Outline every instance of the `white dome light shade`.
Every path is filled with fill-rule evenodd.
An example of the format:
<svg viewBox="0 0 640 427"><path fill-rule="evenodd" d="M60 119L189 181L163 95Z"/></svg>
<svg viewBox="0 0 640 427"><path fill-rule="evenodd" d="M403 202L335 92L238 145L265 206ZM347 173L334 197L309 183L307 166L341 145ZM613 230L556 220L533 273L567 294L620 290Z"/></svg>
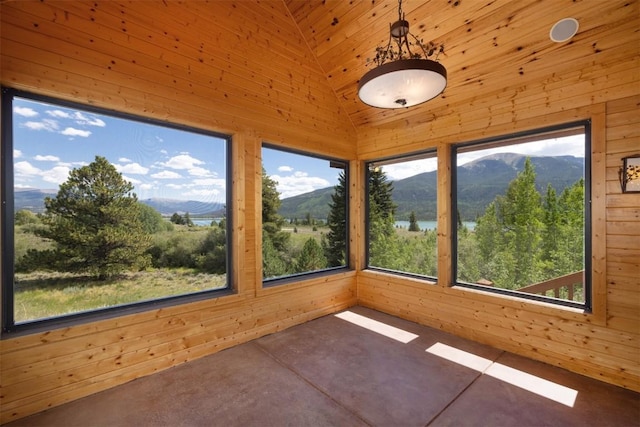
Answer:
<svg viewBox="0 0 640 427"><path fill-rule="evenodd" d="M358 97L366 104L377 108L393 109L411 107L425 102L436 97L445 89L447 82L446 68L439 63L428 59L404 59L383 64L366 73L359 82Z"/></svg>

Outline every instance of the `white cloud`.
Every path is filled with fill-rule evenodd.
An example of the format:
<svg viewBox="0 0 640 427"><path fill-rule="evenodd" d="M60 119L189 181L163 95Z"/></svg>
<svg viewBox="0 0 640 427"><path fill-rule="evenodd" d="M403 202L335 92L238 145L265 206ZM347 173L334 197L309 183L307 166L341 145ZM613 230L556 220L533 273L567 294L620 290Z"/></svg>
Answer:
<svg viewBox="0 0 640 427"><path fill-rule="evenodd" d="M187 154L181 154L171 158L165 163L161 163L161 165L167 167L180 170L187 169L193 169L200 165L206 163L193 157Z"/></svg>
<svg viewBox="0 0 640 427"><path fill-rule="evenodd" d="M42 161L59 162L60 160L60 158L56 156L50 155L36 155L34 158L34 160L38 161Z"/></svg>
<svg viewBox="0 0 640 427"><path fill-rule="evenodd" d="M57 118L70 118L72 117L71 114L61 110L47 110L46 113L50 116Z"/></svg>
<svg viewBox="0 0 640 427"><path fill-rule="evenodd" d="M49 170L42 170L32 165L29 162L23 161L21 162L17 162L14 166L14 172L16 176L20 178L41 177L44 181L57 184L60 184L67 180L71 168L64 166L57 166Z"/></svg>
<svg viewBox="0 0 640 427"><path fill-rule="evenodd" d="M59 166L74 167L79 167L86 166L90 163L83 161L69 162L65 162L59 161L57 165Z"/></svg>
<svg viewBox="0 0 640 427"><path fill-rule="evenodd" d="M128 177L130 176L122 175L123 179L131 183L131 184L138 185L142 183L143 182L139 180L134 178Z"/></svg>
<svg viewBox="0 0 640 427"><path fill-rule="evenodd" d="M151 175L152 178L161 179L178 179L183 177L179 174L175 172L169 171L164 171Z"/></svg>
<svg viewBox="0 0 640 427"><path fill-rule="evenodd" d="M281 194L281 198L286 198L331 186L330 182L323 178L317 177L309 177L307 173L299 171L290 176L283 176L273 175L270 177L278 183L276 187Z"/></svg>
<svg viewBox="0 0 640 427"><path fill-rule="evenodd" d="M14 164L14 174L21 177L28 176L39 176L42 172L40 169L33 166L27 161L22 161Z"/></svg>
<svg viewBox="0 0 640 427"><path fill-rule="evenodd" d="M221 179L213 178L208 178L206 179L194 179L193 181L194 185L199 186L211 186L223 188L225 187L225 180Z"/></svg>
<svg viewBox="0 0 640 427"><path fill-rule="evenodd" d="M68 178L70 170L67 166L56 166L50 170L41 172L41 175L43 180L47 182L58 184L65 182Z"/></svg>
<svg viewBox="0 0 640 427"><path fill-rule="evenodd" d="M488 155L507 152L536 156L548 156L569 155L584 158L584 135L576 135L571 136L530 142L526 143L500 147L459 154L457 161L458 166Z"/></svg>
<svg viewBox="0 0 640 427"><path fill-rule="evenodd" d="M84 113L80 112L75 112L73 116L77 124L84 125L94 126L99 127L105 127L106 123L98 117L85 115Z"/></svg>
<svg viewBox="0 0 640 427"><path fill-rule="evenodd" d="M77 111L73 113L71 113L61 110L47 110L46 112L49 116L62 119L66 119L73 120L76 124L84 126L90 126L105 127L106 123L98 117L91 115L86 115L85 113Z"/></svg>
<svg viewBox="0 0 640 427"><path fill-rule="evenodd" d="M39 113L32 109L27 107L22 107L16 106L13 108L13 112L18 115L25 117L34 117L38 115L38 114Z"/></svg>
<svg viewBox="0 0 640 427"><path fill-rule="evenodd" d="M137 163L128 163L130 164L123 165L115 164L114 166L118 172L123 173L146 175L148 173L149 169Z"/></svg>
<svg viewBox="0 0 640 427"><path fill-rule="evenodd" d="M20 150L14 149L13 152L13 157L14 159L21 158L22 156L22 152Z"/></svg>
<svg viewBox="0 0 640 427"><path fill-rule="evenodd" d="M193 176L206 177L215 176L215 174L208 170L204 168L199 167L195 167L188 170L189 175Z"/></svg>
<svg viewBox="0 0 640 427"><path fill-rule="evenodd" d="M83 130L70 127L67 127L66 129L60 132L62 134L68 136L73 136L88 137L90 136L92 132L90 131Z"/></svg>
<svg viewBox="0 0 640 427"><path fill-rule="evenodd" d="M278 166L278 171L281 172L292 172L294 169L292 167L288 166L280 166L279 168Z"/></svg>
<svg viewBox="0 0 640 427"><path fill-rule="evenodd" d="M181 184L178 184L170 183L165 186L172 189L176 189L176 190L185 188L185 185Z"/></svg>
<svg viewBox="0 0 640 427"><path fill-rule="evenodd" d="M133 161L125 157L122 157L118 159L119 162L126 163L130 163Z"/></svg>
<svg viewBox="0 0 640 427"><path fill-rule="evenodd" d="M391 164L382 166L382 169L390 180L399 180L422 173L433 171L437 169L437 158L431 158L416 160L395 164Z"/></svg>
<svg viewBox="0 0 640 427"><path fill-rule="evenodd" d="M26 127L32 130L45 130L51 132L56 132L59 126L56 120L50 119L44 119L38 122L30 121L23 123L22 126Z"/></svg>
<svg viewBox="0 0 640 427"><path fill-rule="evenodd" d="M142 184L137 187L141 190L150 190L154 188L155 188L153 184L147 183L146 184Z"/></svg>
<svg viewBox="0 0 640 427"><path fill-rule="evenodd" d="M46 170L39 169L28 162L17 162L13 167L16 178L21 179L27 179L35 177L40 177L44 181L56 184L61 184L69 178L69 172L72 170L66 166L56 166L52 169Z"/></svg>

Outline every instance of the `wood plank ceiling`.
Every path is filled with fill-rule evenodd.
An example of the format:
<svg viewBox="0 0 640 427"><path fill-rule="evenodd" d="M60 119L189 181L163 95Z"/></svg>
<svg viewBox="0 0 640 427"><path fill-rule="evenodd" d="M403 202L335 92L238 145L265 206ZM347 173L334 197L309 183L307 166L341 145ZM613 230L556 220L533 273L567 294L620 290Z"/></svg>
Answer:
<svg viewBox="0 0 640 427"><path fill-rule="evenodd" d="M568 75L577 76L581 73L588 73L596 65L593 56L611 48L619 49L626 44L626 50L637 56L637 22L638 6L636 1L618 0L404 0L402 5L412 33L425 41L444 43L445 51L438 60L448 69L448 85L441 96L424 104L407 109L383 110L366 106L357 97L358 80L369 70L366 59L374 56L376 47L386 45L389 35L389 25L397 19L398 0L285 0L286 5L349 117L358 131L368 127L410 126L441 117L463 105L467 106L494 93L496 97L510 97L524 90L539 87L541 92L559 82ZM554 23L567 16L579 20L579 32L571 41L563 43L551 42L549 32Z"/></svg>

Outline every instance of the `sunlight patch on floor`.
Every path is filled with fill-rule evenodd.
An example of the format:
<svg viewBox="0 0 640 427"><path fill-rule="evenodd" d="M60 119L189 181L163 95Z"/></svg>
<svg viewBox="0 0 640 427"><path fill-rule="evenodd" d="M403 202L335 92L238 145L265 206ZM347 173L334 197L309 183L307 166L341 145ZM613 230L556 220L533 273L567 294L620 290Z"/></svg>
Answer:
<svg viewBox="0 0 640 427"><path fill-rule="evenodd" d="M343 312L335 315L336 317L372 331L405 344L413 340L419 336L417 335L389 325L349 311Z"/></svg>
<svg viewBox="0 0 640 427"><path fill-rule="evenodd" d="M562 404L566 406L573 407L578 394L577 390L572 389L544 379L490 360L456 348L441 343L437 343L426 350L427 352L459 364L533 393Z"/></svg>
<svg viewBox="0 0 640 427"><path fill-rule="evenodd" d="M474 370L484 373L493 363L493 361L453 347L440 343L436 343L428 349L426 351L430 353L467 367Z"/></svg>

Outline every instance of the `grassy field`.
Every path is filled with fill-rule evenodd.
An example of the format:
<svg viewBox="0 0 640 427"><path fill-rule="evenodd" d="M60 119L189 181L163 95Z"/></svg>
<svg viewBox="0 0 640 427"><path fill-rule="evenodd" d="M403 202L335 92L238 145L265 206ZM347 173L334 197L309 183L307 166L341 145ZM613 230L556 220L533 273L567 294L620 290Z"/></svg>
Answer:
<svg viewBox="0 0 640 427"><path fill-rule="evenodd" d="M225 276L197 273L184 269L173 269L171 270L156 270L123 274L110 280L100 281L84 276L74 275L69 273L39 272L15 275L15 323L102 308L201 291L221 288L225 286Z"/></svg>
<svg viewBox="0 0 640 427"><path fill-rule="evenodd" d="M202 273L183 268L165 268L139 272L129 272L105 281L99 281L89 277L72 273L48 272L15 273L15 319L16 323L115 306L225 287L225 276ZM289 232L291 246L293 253L299 253L307 240L312 237L320 243L322 235L329 233L329 227L295 226L283 226L283 231ZM21 226L16 228L16 255L21 256L29 248L45 249L51 244L36 237ZM184 227L165 233L169 236L186 235L196 240L201 239L208 231L208 227ZM413 233L398 228L398 234L418 238L424 233Z"/></svg>

